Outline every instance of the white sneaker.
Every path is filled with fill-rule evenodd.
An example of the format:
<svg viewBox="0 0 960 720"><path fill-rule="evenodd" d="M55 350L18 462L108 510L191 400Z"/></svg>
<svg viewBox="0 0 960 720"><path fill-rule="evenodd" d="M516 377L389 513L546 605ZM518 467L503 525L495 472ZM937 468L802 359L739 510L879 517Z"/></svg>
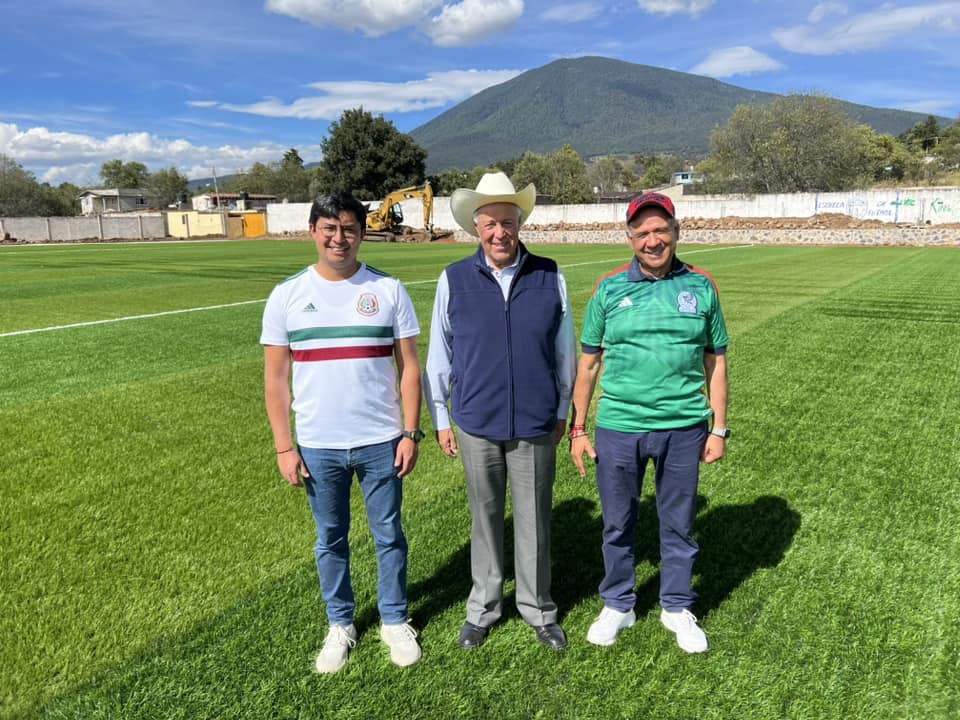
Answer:
<svg viewBox="0 0 960 720"><path fill-rule="evenodd" d="M411 666L421 659L422 651L416 639L417 633L408 621L400 624L382 624L380 631L381 639L389 646L391 653L391 659L393 663L401 667Z"/></svg>
<svg viewBox="0 0 960 720"><path fill-rule="evenodd" d="M636 619L634 611L621 612L605 606L595 621L590 627L587 634L587 641L597 646L609 646L615 643L618 635L621 631L632 626Z"/></svg>
<svg viewBox="0 0 960 720"><path fill-rule="evenodd" d="M689 610L685 609L678 611L668 611L663 609L661 613L661 622L669 630L675 633L678 644L683 650L689 653L702 653L708 649L707 637L697 623L697 619Z"/></svg>
<svg viewBox="0 0 960 720"><path fill-rule="evenodd" d="M350 650L357 644L357 632L355 627L352 623L348 625L331 625L322 648L316 659L316 668L319 673L334 673L341 669L346 661Z"/></svg>

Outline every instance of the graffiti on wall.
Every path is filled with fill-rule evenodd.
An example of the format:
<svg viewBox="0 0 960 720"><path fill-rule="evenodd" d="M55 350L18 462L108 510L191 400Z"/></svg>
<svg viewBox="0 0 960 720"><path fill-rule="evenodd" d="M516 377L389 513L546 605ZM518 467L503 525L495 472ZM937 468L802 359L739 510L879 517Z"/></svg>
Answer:
<svg viewBox="0 0 960 720"><path fill-rule="evenodd" d="M930 211L935 215L948 214L952 214L954 211L953 207L949 205L940 198L937 198L930 202Z"/></svg>
<svg viewBox="0 0 960 720"><path fill-rule="evenodd" d="M884 195L869 193L858 193L848 196L833 196L822 199L818 197L816 204L816 213L842 213L861 219L877 219L889 222L921 222L936 218L942 221L960 215L960 203L955 199L941 197L927 198L908 195Z"/></svg>

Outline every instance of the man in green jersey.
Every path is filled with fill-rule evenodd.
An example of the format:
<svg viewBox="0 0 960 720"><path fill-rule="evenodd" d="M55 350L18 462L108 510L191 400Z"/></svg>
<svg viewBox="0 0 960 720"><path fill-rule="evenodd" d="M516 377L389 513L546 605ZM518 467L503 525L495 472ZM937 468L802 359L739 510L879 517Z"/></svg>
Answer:
<svg viewBox="0 0 960 720"><path fill-rule="evenodd" d="M660 604L662 624L674 633L682 650L693 653L707 650L707 640L691 610L697 597L691 586L693 564L699 549L693 536L700 462L714 463L725 455L728 383L725 355L728 337L715 284L709 274L680 261L674 254L680 231L671 199L659 193L644 193L629 203L626 232L635 257L630 263L601 278L588 305L581 335L582 352L573 395L575 413L570 433L572 458L582 477L586 475L584 453L594 459L603 519L603 551L605 575L599 589L605 606L587 634L589 643L612 646L620 632L635 623L635 570L634 547L639 500L646 464L654 461L661 558ZM602 366L594 448L585 429L588 410Z"/></svg>

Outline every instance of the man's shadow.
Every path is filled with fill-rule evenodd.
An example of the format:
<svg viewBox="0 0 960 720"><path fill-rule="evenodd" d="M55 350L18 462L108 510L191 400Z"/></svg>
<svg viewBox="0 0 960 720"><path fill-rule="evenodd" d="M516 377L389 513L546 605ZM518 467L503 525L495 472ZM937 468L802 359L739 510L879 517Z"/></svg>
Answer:
<svg viewBox="0 0 960 720"><path fill-rule="evenodd" d="M700 511L694 530L701 552L696 562L694 588L701 595L696 609L702 616L715 609L741 584L762 567L774 567L781 561L800 525L801 517L782 497L762 496L746 504L709 507L709 499L702 495L697 498ZM597 501L575 497L554 506L552 521L552 595L563 616L587 597L596 597L604 573L601 550L602 524ZM471 586L469 541L457 549L431 577L410 584L408 592L417 624L422 627L453 606L465 604ZM639 503L635 563L649 562L658 566L660 562L658 524L654 497L646 496ZM636 612L640 615L648 613L658 605L660 572L656 572L637 588ZM513 516L505 520L505 578L513 578ZM516 616L514 592L504 596L504 619Z"/></svg>
<svg viewBox="0 0 960 720"><path fill-rule="evenodd" d="M782 497L762 496L747 504L709 507L709 499L701 495L698 499L699 514L695 526L695 537L701 550L694 566L694 590L700 595L695 610L701 617L713 611L760 568L774 567L780 563L801 524L801 517ZM637 560L645 559L656 565L660 563L658 525L654 498L648 497L641 505ZM658 606L660 576L658 572L636 588L637 599L635 610L638 615L645 615Z"/></svg>

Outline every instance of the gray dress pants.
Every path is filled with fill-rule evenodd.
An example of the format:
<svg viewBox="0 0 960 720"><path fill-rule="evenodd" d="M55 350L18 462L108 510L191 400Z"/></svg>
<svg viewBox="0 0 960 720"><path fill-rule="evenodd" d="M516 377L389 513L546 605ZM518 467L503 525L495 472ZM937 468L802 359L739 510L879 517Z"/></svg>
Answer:
<svg viewBox="0 0 960 720"><path fill-rule="evenodd" d="M552 434L532 439L501 441L494 441L471 435L457 428L460 452L464 466L469 503L472 517L471 548L472 587L467 603L467 621L482 627L493 625L502 616L504 573L504 521L507 480L510 484L514 526L514 562L516 578L516 603L521 616L529 625L538 626L557 622L557 608L550 595L551 573L550 536L553 485L556 471L556 448Z"/></svg>

